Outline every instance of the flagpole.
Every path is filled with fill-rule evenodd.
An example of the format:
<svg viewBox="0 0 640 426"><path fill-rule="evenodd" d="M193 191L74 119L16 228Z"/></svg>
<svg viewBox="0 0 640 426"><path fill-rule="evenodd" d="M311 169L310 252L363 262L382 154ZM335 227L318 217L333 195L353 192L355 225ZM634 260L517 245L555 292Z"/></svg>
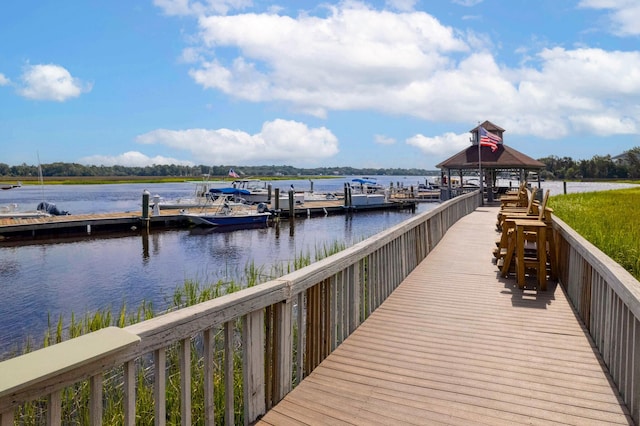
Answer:
<svg viewBox="0 0 640 426"><path fill-rule="evenodd" d="M482 172L481 159L481 153L480 128L478 128L478 131L476 135L478 147L478 154L479 176L479 181L481 200L481 205L484 205L484 189Z"/></svg>

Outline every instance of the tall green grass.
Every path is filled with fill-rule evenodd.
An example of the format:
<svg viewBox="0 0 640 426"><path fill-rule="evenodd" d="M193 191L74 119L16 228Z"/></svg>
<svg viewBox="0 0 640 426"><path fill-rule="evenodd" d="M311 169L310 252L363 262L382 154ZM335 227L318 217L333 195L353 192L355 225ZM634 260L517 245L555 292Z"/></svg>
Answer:
<svg viewBox="0 0 640 426"><path fill-rule="evenodd" d="M339 241L328 245L316 246L314 255L308 252L298 254L292 261L273 265L267 274L265 267L249 262L244 269L244 275L240 281L221 279L204 285L193 279L186 279L183 284L175 289L165 312L190 306L267 281L311 264L313 259L320 260L344 249L345 245ZM157 316L151 303L143 302L137 309L130 311L123 305L116 315L108 308L77 318L72 311L69 323L65 324L61 315L54 323L49 314L49 325L42 342L46 346L109 326L123 327ZM136 361L136 425L153 425L154 411L153 386L153 364L151 356L145 356ZM124 423L123 402L123 368L116 368L104 374L103 425L120 425ZM62 396L63 424L89 424L89 381L84 381L65 389ZM204 424L203 363L203 344L201 336L191 340L192 423ZM180 348L178 343L167 348L167 424L180 424L180 373L178 368ZM223 371L225 346L223 326L214 329L213 347L214 351L214 387L216 424L224 424L224 388L225 380ZM233 409L236 421L242 423L243 412L242 397L242 356L240 344L241 319L234 322L236 340L232 344L234 348L234 405ZM46 397L20 406L15 417L15 424L43 424L46 417ZM34 349L33 338L28 338L24 347L26 352ZM300 332L294 328L294 334Z"/></svg>
<svg viewBox="0 0 640 426"><path fill-rule="evenodd" d="M640 279L640 188L583 193L575 193L550 197L549 203L555 214L581 235L630 272L636 279Z"/></svg>

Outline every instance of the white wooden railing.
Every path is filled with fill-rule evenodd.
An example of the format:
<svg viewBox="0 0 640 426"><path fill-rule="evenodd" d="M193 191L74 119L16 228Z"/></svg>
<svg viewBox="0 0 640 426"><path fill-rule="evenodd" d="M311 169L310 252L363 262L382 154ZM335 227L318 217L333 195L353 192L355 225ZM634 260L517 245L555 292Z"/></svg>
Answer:
<svg viewBox="0 0 640 426"><path fill-rule="evenodd" d="M176 311L123 328L112 327L0 363L0 426L13 425L23 414L24 403L35 400L48 424L62 424L70 415L75 423L108 424L114 419L105 420L105 388L117 392L122 403L115 423L134 426L137 418L147 424L152 417L155 424L178 423L190 425L195 412L200 413L194 422L208 424L224 418L225 424L252 423L286 395L368 317L427 255L456 221L481 205L479 191L447 201L430 212L421 214L332 256L275 280ZM80 382L85 383L88 395L86 405L75 410L89 412L84 416L64 413L63 397L70 387L78 388ZM142 387L152 382L153 413L136 412L137 401L144 397ZM192 386L199 377L203 384L194 391L201 393L203 403L192 407ZM169 418L168 404L180 404L179 418ZM166 398L175 389L179 389L178 402ZM214 406L224 407L224 414L214 412ZM242 380L234 380L234 375L241 375ZM241 367L237 357L241 352Z"/></svg>
<svg viewBox="0 0 640 426"><path fill-rule="evenodd" d="M640 422L640 283L622 267L578 234L560 219L553 217L554 233L558 256L559 279L573 305L576 312L588 330L636 424ZM630 235L629 238L638 238Z"/></svg>

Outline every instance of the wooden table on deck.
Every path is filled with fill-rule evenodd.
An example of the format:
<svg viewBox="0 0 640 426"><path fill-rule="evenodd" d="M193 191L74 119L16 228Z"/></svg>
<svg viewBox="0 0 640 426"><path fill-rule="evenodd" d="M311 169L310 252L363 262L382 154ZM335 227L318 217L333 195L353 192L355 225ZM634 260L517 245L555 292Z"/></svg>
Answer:
<svg viewBox="0 0 640 426"><path fill-rule="evenodd" d="M537 271L538 285L539 290L545 291L547 287L546 266L547 259L546 252L546 231L547 225L544 221L525 219L516 219L514 221L516 232L516 240L515 244L516 258L517 284L522 289L525 283L525 266L535 267ZM525 233L535 233L536 237L536 259L525 258Z"/></svg>

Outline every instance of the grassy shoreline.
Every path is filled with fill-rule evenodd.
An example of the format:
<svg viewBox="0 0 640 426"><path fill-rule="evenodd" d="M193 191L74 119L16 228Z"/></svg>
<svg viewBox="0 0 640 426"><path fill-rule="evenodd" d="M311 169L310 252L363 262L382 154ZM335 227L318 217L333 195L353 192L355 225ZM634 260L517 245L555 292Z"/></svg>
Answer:
<svg viewBox="0 0 640 426"><path fill-rule="evenodd" d="M344 250L347 246L338 240L333 243L317 246L313 254L309 250L301 252L291 261L276 263L269 268L249 262L245 265L243 275L235 279L220 278L204 283L189 279L175 289L172 297L159 312L150 303L143 301L137 309L130 310L125 304L116 312L109 307L78 317L72 312L68 323L60 315L56 321L49 316L49 324L41 345L36 343L33 337L28 337L24 347L18 348L10 357L67 340L109 326L125 327L168 312L214 299L279 277ZM239 346L233 345L234 349L232 354L234 367L233 378L225 377L225 343L222 325L213 328L214 369L213 374L215 401L215 424L224 424L225 396L225 380L231 380L234 388L233 409L237 422L242 423L244 413L242 395L242 353ZM136 424L154 425L153 366L148 357L142 357L136 361L136 411L138 415ZM89 424L90 416L89 408L90 384L88 379L66 388L62 394L62 424ZM203 343L201 334L191 339L192 424L203 424L205 416L204 394ZM122 425L124 421L123 404L123 367L117 367L105 373L103 425ZM165 349L168 362L166 392L167 424L181 424L180 397L179 342ZM19 424L44 424L47 404L46 398L20 405L15 420ZM235 321L234 336L241 336L241 321ZM294 334L298 331L294 321Z"/></svg>
<svg viewBox="0 0 640 426"><path fill-rule="evenodd" d="M640 241L637 237L640 233L640 217L637 213L637 208L640 203L640 188L625 189L582 193L575 193L550 197L550 207L554 209L554 214L565 222L577 232L630 272L636 279L640 280Z"/></svg>
<svg viewBox="0 0 640 426"><path fill-rule="evenodd" d="M57 177L44 177L44 184L51 185L73 185L114 184L147 183L179 183L193 181L201 181L201 177L195 177L184 176L180 177L172 176L79 176ZM242 177L242 179L259 179L267 181L288 180L307 180L311 179L315 180L339 178L343 176L322 176L254 176ZM20 181L24 185L38 185L41 183L38 177L28 176L30 177L1 177L0 184L15 184ZM231 182L236 179L226 176L211 176L210 181L227 181Z"/></svg>

